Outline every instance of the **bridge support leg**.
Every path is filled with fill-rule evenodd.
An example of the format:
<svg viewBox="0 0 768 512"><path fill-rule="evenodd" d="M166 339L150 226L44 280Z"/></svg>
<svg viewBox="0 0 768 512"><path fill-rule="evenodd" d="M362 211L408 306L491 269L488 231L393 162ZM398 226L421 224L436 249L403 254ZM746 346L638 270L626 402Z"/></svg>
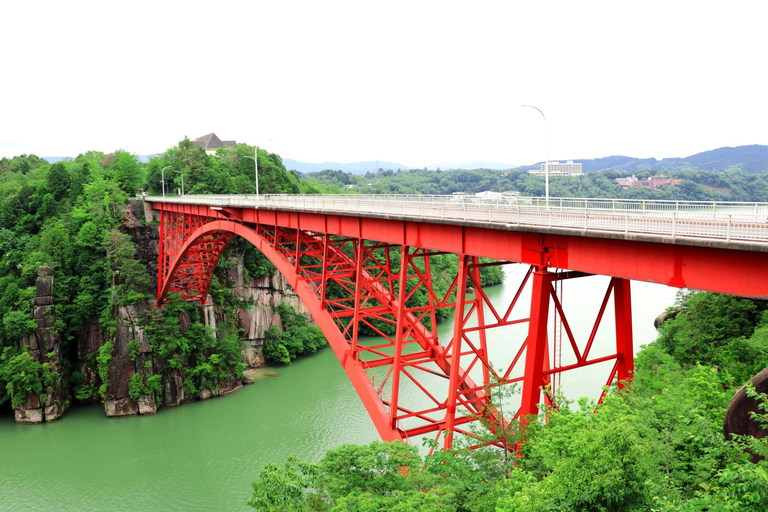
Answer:
<svg viewBox="0 0 768 512"><path fill-rule="evenodd" d="M468 256L460 253L458 271L453 334L451 345L451 360L448 395L446 411L444 450L449 451L452 446L457 410L456 404L459 400L460 389L459 384L462 340L463 336L464 310L466 302L466 286L468 267Z"/></svg>
<svg viewBox="0 0 768 512"><path fill-rule="evenodd" d="M401 248L401 256L398 298L398 306L396 314L396 328L394 348L394 356L392 368L392 380L390 404L390 411L389 424L392 429L398 429L398 412L400 384L400 377L403 370L403 358L404 340L407 328L405 320L406 313L407 287L409 257L409 247L404 245Z"/></svg>
<svg viewBox="0 0 768 512"><path fill-rule="evenodd" d="M522 426L528 422L528 417L537 415L542 386L546 384L544 376L545 361L548 351L547 323L552 282L554 274L548 272L546 268L539 268L533 273L532 290L528 335L526 343L525 370L522 391L522 398L520 412L520 419Z"/></svg>
<svg viewBox="0 0 768 512"><path fill-rule="evenodd" d="M617 376L620 390L632 379L634 357L633 350L632 317L631 306L630 279L614 278L614 292L615 318L617 353Z"/></svg>

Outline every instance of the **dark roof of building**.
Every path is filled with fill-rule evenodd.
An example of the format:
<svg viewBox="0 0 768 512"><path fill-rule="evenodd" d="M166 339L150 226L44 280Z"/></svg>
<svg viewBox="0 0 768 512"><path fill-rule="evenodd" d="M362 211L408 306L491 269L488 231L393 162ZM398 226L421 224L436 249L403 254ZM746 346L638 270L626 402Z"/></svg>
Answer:
<svg viewBox="0 0 768 512"><path fill-rule="evenodd" d="M210 133L203 136L196 138L194 142L195 147L201 147L205 150L215 150L223 147L230 148L236 148L236 141L223 141L214 133Z"/></svg>

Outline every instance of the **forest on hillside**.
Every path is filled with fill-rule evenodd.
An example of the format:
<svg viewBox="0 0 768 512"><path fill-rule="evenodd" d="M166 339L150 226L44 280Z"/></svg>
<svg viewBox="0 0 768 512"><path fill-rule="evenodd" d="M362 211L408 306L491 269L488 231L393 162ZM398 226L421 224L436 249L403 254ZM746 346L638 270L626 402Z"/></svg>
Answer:
<svg viewBox="0 0 768 512"><path fill-rule="evenodd" d="M182 179L187 193L254 193L254 159L254 147L243 145L210 156L187 139L143 165L135 155L122 151L109 154L90 152L52 164L32 154L0 159L0 407L18 407L34 395L50 401L97 403L106 399L108 377L118 357L141 362L139 344L129 346L129 354L119 354L114 343L121 311L137 312L155 360L143 362L129 384L131 399L152 396L159 401L161 374L167 368L181 373L187 397L198 397L203 389L216 389L223 381L237 379L242 368L241 343L234 321L221 323L216 334L203 325L198 307L187 303L174 303L161 310L154 309L156 276L138 254L148 248L136 246L126 228L129 198L144 190L160 196L164 183L167 194L181 189ZM56 319L50 330L60 344L48 353L33 344L23 343L45 319L33 318L38 269L51 269ZM234 308L238 302L224 284L222 272L232 259L242 260L253 278L275 272L264 257L247 243L231 243L209 289L223 308ZM262 190L267 193L299 193L316 191L283 168L280 156L260 150L259 162ZM302 336L306 344L290 346L293 357L304 350L315 350L326 343L317 329L308 331L305 318L295 319L288 310L282 312L294 332L277 336L276 344L283 338ZM82 343L95 329L104 340L93 352L83 353ZM178 319L187 318L183 329Z"/></svg>
<svg viewBox="0 0 768 512"><path fill-rule="evenodd" d="M441 171L419 170L383 170L360 175L330 169L302 176L310 183L326 192L365 194L416 194L439 195L459 193L473 194L485 191L505 192L514 191L523 196L541 197L545 195L545 178L524 172L490 170L486 169ZM641 181L657 173L648 170L631 173L610 170L586 173L582 176L550 178L550 197L613 198L659 200L748 201L768 201L768 174L752 174L737 170L726 172L687 170L664 172L669 178L682 180L679 185L650 190L639 187L632 187L625 190L615 182L616 178L634 175Z"/></svg>

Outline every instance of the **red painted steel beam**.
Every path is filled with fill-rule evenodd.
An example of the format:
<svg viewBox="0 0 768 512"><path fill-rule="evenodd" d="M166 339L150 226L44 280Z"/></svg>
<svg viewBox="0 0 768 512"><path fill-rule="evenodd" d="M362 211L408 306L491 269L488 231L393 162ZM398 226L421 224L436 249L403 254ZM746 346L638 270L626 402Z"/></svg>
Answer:
<svg viewBox="0 0 768 512"><path fill-rule="evenodd" d="M768 252L688 245L671 240L667 243L604 238L564 234L533 233L528 231L504 230L413 221L322 214L250 209L246 208L241 211L243 221L269 223L285 227L372 240L457 254L461 253L540 266L575 270L596 274L749 297L768 298L768 280L757 273L768 264ZM214 216L221 215L208 207L155 202L152 208L170 211L196 210L202 214Z"/></svg>
<svg viewBox="0 0 768 512"><path fill-rule="evenodd" d="M538 415L538 405L540 401L541 389L545 384L544 371L548 343L547 332L547 326L548 312L552 279L552 274L545 269L538 269L533 276L529 328L527 340L525 364L520 413L521 422L526 423L530 417Z"/></svg>
<svg viewBox="0 0 768 512"><path fill-rule="evenodd" d="M616 351L618 355L617 364L617 375L620 389L631 380L634 368L634 360L632 326L630 280L614 278L614 294L615 316L616 338Z"/></svg>

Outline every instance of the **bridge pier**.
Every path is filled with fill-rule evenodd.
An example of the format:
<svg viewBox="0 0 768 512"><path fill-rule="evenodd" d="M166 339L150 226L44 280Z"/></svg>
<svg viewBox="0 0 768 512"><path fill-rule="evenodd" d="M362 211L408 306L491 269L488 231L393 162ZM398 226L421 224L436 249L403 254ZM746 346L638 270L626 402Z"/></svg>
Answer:
<svg viewBox="0 0 768 512"><path fill-rule="evenodd" d="M545 268L537 268L533 274L532 289L528 334L526 342L526 349L525 370L523 383L521 405L519 415L522 424L528 423L529 418L538 414L538 405L540 401L542 387L546 386L544 370L548 363L547 355L549 342L547 332L547 323L549 316L550 297L554 275Z"/></svg>

